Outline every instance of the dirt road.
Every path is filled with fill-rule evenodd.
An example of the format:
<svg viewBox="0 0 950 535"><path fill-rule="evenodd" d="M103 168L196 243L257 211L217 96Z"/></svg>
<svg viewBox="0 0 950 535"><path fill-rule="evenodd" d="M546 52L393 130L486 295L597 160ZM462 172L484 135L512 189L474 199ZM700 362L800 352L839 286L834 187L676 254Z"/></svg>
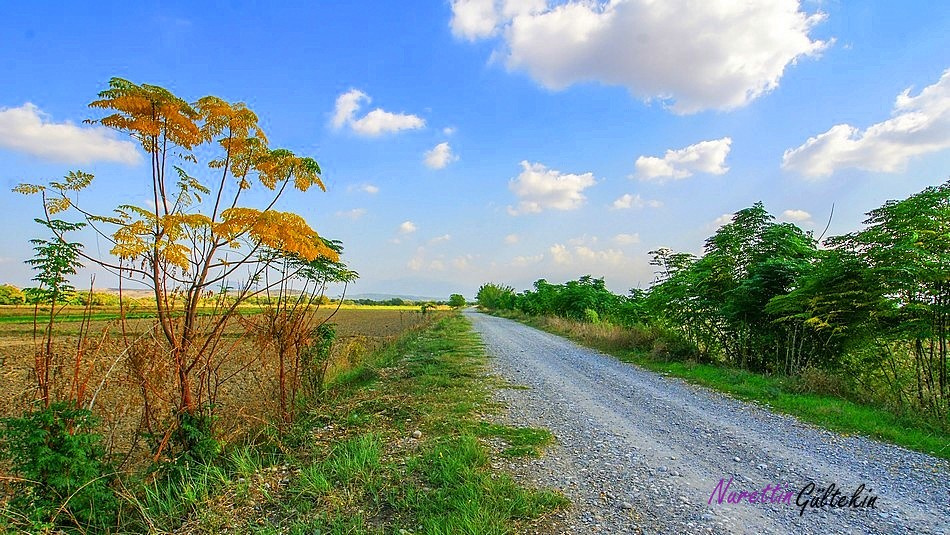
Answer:
<svg viewBox="0 0 950 535"><path fill-rule="evenodd" d="M531 483L561 489L575 505L548 529L563 533L950 533L950 462L860 437L845 437L696 386L649 372L512 321L467 311L492 360L495 373L514 384L528 387L499 390L498 398L508 406L507 421L517 424L544 427L554 432L558 444L537 460L512 463L509 467Z"/></svg>

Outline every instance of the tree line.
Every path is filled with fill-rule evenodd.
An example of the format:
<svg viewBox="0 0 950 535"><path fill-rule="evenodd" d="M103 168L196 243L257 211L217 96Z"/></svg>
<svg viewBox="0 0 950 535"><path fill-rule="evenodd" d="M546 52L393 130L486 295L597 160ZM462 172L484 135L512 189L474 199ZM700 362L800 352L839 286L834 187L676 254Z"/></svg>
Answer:
<svg viewBox="0 0 950 535"><path fill-rule="evenodd" d="M488 309L517 310L530 315L553 315L587 322L606 322L662 333L668 357L720 363L760 373L796 376L807 370L821 370L852 381L858 390L906 411L921 411L946 421L950 412L950 384L948 380L948 320L950 316L950 181L868 211L862 230L821 240L794 224L776 221L761 202L741 210L707 239L701 256L660 248L649 253L657 276L649 288L618 295L607 290L603 279L586 276L559 285L538 279L531 290L518 293L509 286L490 282L479 289L477 303Z"/></svg>

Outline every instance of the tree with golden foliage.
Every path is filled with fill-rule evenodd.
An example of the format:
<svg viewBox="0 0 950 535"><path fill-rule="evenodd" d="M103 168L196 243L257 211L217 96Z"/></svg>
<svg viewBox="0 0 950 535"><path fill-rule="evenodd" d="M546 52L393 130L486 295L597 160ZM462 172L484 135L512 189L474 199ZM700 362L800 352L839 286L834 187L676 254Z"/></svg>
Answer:
<svg viewBox="0 0 950 535"><path fill-rule="evenodd" d="M211 387L205 380L223 331L240 303L278 283L263 276L283 254L309 262L321 259L337 263L340 249L321 237L299 215L274 209L276 201L290 188L304 192L314 186L325 191L318 162L283 149L271 149L254 113L242 103L231 103L210 95L189 103L164 88L113 78L90 107L107 111L105 117L91 121L130 135L150 157L151 201L148 206L118 205L111 214L94 214L79 204L76 193L90 186L94 176L80 171L70 172L63 180L43 185L21 184L16 191L42 194L46 217L69 210L79 214L101 237L112 243L111 258L97 258L82 252L82 257L119 275L143 281L155 292L157 326L167 347L163 351L173 369L177 384L177 407L179 414L194 415L207 401ZM257 186L271 193L263 209L240 205L243 193ZM228 288L217 295L227 295L211 315L199 314L199 305L220 288Z"/></svg>

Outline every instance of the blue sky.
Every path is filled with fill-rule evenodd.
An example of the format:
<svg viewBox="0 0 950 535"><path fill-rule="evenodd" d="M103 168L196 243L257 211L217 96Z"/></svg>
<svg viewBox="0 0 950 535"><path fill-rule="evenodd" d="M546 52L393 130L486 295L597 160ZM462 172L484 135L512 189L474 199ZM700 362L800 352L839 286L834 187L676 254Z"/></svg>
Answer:
<svg viewBox="0 0 950 535"><path fill-rule="evenodd" d="M616 292L650 285L649 251L662 246L697 253L724 216L761 200L776 217L820 233L834 204L830 235L858 229L864 212L949 178L950 153L950 10L941 2L758 2L470 0L453 2L299 2L272 8L268 3L235 1L212 7L183 2L99 2L93 9L73 3L22 3L3 7L0 39L0 225L0 282L29 285L30 238L43 235L31 218L40 216L39 201L10 192L15 184L55 179L76 168L97 175L80 200L100 209L147 198L148 166L121 137L81 122L98 114L86 106L113 76L166 87L189 101L209 94L246 103L258 114L272 144L318 159L329 191L285 196L280 208L298 212L324 236L343 240L346 259L362 276L352 291L471 297L482 282L499 281L524 289L539 277L558 282L586 274L603 277ZM86 251L108 250L91 239ZM114 286L100 273L98 286Z"/></svg>

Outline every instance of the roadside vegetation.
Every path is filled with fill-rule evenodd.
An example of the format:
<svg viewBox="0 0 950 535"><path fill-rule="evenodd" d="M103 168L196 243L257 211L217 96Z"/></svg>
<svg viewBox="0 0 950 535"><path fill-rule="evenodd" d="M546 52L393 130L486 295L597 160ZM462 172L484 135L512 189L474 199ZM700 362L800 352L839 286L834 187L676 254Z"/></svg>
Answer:
<svg viewBox="0 0 950 535"><path fill-rule="evenodd" d="M822 240L790 223L777 223L761 203L739 211L708 240L702 257L662 248L651 252L657 278L649 288L618 295L607 290L604 280L587 276L558 285L539 279L532 289L518 293L510 286L491 282L481 286L476 300L482 308L517 317L644 366L768 404L774 408L846 433L861 433L950 459L950 364L947 357L950 316L950 181L868 212L864 230Z"/></svg>

